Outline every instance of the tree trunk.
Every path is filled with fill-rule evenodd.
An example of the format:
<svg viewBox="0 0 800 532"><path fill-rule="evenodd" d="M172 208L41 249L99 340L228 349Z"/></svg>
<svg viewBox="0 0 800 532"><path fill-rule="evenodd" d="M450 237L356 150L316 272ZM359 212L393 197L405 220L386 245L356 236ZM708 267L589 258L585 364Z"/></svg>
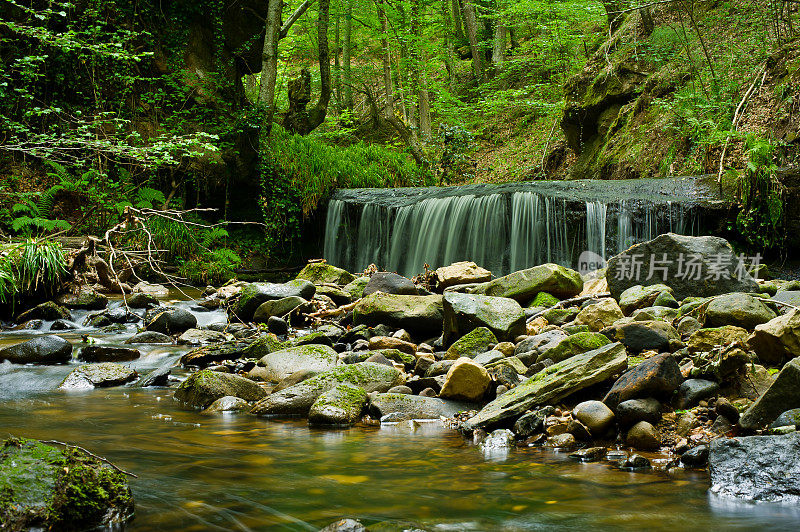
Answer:
<svg viewBox="0 0 800 532"><path fill-rule="evenodd" d="M482 54L478 39L479 32L476 9L473 0L464 0L463 9L464 13L464 21L473 61L472 60L473 75L478 82L483 82L483 77Z"/></svg>
<svg viewBox="0 0 800 532"><path fill-rule="evenodd" d="M265 26L265 35L262 54L262 68L260 78L260 86L258 104L267 111L263 125L266 129L266 135L270 134L275 111L275 92L277 75L278 53L278 46L281 23L282 0L270 0L267 9L267 16Z"/></svg>
<svg viewBox="0 0 800 532"><path fill-rule="evenodd" d="M348 110L352 111L354 106L353 99L351 61L352 27L352 22L353 0L347 0L345 15L344 46L343 47L343 63L344 105Z"/></svg>
<svg viewBox="0 0 800 532"><path fill-rule="evenodd" d="M384 83L386 99L386 113L390 116L394 116L394 96L391 73L391 56L388 39L388 22L386 14L382 6L383 0L376 0L376 6L379 20L380 20L382 34L381 39L383 71Z"/></svg>
<svg viewBox="0 0 800 532"><path fill-rule="evenodd" d="M623 21L623 14L621 12L624 6L623 0L602 0L606 11L609 27L612 34L616 33Z"/></svg>
<svg viewBox="0 0 800 532"><path fill-rule="evenodd" d="M650 8L646 7L642 7L639 11L645 33L647 36L651 35L654 30L654 22Z"/></svg>
<svg viewBox="0 0 800 532"><path fill-rule="evenodd" d="M445 43L445 52L444 61L448 76L448 82L451 92L454 88L454 81L456 75L454 61L454 39L452 14L450 7L453 3L449 0L442 0L442 10L443 32Z"/></svg>
<svg viewBox="0 0 800 532"><path fill-rule="evenodd" d="M463 30L462 17L462 11L461 6L459 0L450 0L451 9L452 17L454 23L454 27L455 31L454 35L458 42L462 43L467 40ZM447 0L443 0L446 2Z"/></svg>
<svg viewBox="0 0 800 532"><path fill-rule="evenodd" d="M432 136L432 131L430 111L429 93L426 84L422 84L418 93L419 107L419 127L422 139L429 142ZM426 79L423 75L423 81Z"/></svg>
<svg viewBox="0 0 800 532"><path fill-rule="evenodd" d="M492 57L492 64L496 66L500 65L503 61L505 53L507 32L507 28L498 18L494 35Z"/></svg>
<svg viewBox="0 0 800 532"><path fill-rule="evenodd" d="M343 99L341 79L341 66L340 62L341 46L340 30L341 22L341 2L338 2L336 9L335 29L334 70L334 76L336 108L337 112L341 111L343 104Z"/></svg>

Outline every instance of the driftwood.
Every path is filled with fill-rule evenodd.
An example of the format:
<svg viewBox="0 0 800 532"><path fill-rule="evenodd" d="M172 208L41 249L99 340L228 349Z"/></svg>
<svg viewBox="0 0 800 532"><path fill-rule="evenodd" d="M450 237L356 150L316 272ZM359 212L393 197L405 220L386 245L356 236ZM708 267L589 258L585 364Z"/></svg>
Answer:
<svg viewBox="0 0 800 532"><path fill-rule="evenodd" d="M320 319L330 317L337 316L347 312L353 309L362 299L356 301L349 304L338 307L336 309L324 310L308 314L308 318L320 320Z"/></svg>
<svg viewBox="0 0 800 532"><path fill-rule="evenodd" d="M599 299L609 297L611 296L610 292L601 293L579 296L561 301L557 304L552 306L533 315L526 320L526 324L541 316L548 311L557 309L577 303L592 299Z"/></svg>

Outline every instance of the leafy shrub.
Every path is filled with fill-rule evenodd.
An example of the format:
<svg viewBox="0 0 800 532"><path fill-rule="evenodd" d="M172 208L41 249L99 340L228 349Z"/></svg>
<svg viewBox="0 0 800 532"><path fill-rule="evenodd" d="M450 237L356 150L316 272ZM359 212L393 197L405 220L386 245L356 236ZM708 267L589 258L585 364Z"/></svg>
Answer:
<svg viewBox="0 0 800 532"><path fill-rule="evenodd" d="M0 304L13 307L22 299L48 298L54 296L58 291L67 273L67 269L63 250L60 244L44 239L28 239L24 243L8 245L4 248L0 257Z"/></svg>

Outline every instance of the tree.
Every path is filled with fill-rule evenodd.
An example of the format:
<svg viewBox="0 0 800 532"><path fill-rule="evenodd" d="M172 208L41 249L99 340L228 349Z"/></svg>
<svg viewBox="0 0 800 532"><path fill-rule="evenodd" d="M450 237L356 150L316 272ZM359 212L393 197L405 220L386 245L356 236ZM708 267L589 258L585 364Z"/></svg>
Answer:
<svg viewBox="0 0 800 532"><path fill-rule="evenodd" d="M277 76L278 56L278 44L281 31L281 13L283 5L283 0L269 0L265 25L265 34L262 55L262 66L260 78L260 86L258 103L266 112L263 125L266 135L270 134L275 111L275 92Z"/></svg>
<svg viewBox="0 0 800 532"><path fill-rule="evenodd" d="M472 66L474 78L479 82L483 81L483 69L482 52L478 38L479 32L476 7L473 0L464 0L463 7L463 13L466 30L472 57Z"/></svg>

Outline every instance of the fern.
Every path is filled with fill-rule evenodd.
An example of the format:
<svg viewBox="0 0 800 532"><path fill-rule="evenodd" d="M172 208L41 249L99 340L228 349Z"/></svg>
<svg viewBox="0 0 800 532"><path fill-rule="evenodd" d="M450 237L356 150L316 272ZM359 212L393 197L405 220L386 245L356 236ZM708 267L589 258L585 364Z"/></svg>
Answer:
<svg viewBox="0 0 800 532"><path fill-rule="evenodd" d="M201 238L201 245L205 248L211 248L215 243L224 239L230 235L226 229L220 227L216 227L208 230L204 232Z"/></svg>
<svg viewBox="0 0 800 532"><path fill-rule="evenodd" d="M166 199L163 193L159 190L147 187L143 187L137 192L136 199L136 208L144 208L153 209L157 205L163 205L166 203Z"/></svg>

